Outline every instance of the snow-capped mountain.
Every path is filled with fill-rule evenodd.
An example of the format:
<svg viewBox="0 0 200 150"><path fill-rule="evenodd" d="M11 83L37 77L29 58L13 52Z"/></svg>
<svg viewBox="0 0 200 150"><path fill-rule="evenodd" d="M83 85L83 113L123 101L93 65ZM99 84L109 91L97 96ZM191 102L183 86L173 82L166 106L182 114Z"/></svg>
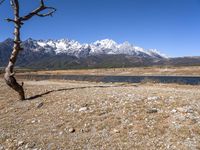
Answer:
<svg viewBox="0 0 200 150"><path fill-rule="evenodd" d="M143 66L156 65L166 59L165 55L163 55L156 50L147 50L129 43L130 42L126 42L119 44L114 41L109 39L99 40L93 43L87 44L82 44L74 40L61 39L59 40L35 40L30 38L22 42L23 51L21 51L17 61L17 66L33 68L54 68L58 69L73 68L91 68L114 67L122 67ZM0 67L4 66L7 64L13 45L13 39L8 39L0 43Z"/></svg>
<svg viewBox="0 0 200 150"><path fill-rule="evenodd" d="M160 58L164 58L165 56L160 53L156 50L146 50L144 49L133 45L128 42L125 42L121 44L119 44L114 41L109 39L99 40L93 43L89 44L81 44L78 42L74 40L68 40L64 39L58 40L37 40L29 39L23 42L24 46L25 47L29 48L32 52L33 51L37 52L42 51L46 53L55 53L55 55L66 54L72 56L81 57L85 57L95 55L102 55L100 54L108 55L112 54L113 55L118 54L122 54L134 56L145 57Z"/></svg>

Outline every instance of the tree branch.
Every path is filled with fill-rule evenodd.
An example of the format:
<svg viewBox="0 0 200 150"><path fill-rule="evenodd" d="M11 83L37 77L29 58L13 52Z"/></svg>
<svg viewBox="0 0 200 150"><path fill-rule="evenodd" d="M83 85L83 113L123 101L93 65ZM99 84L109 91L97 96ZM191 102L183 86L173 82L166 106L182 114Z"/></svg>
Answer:
<svg viewBox="0 0 200 150"><path fill-rule="evenodd" d="M51 7L46 7L46 11L48 8L49 12L41 14L42 13L37 13L36 15L40 17L52 16L53 14L56 10L55 8Z"/></svg>
<svg viewBox="0 0 200 150"><path fill-rule="evenodd" d="M26 21L30 19L34 16L44 17L48 16L52 16L53 14L56 10L55 8L51 7L49 7L45 6L44 1L42 0L40 0L40 6L28 14L24 16L19 18L20 21ZM46 13L40 13L45 10L46 10L50 11Z"/></svg>
<svg viewBox="0 0 200 150"><path fill-rule="evenodd" d="M10 4L13 8L14 10L14 1L12 0L10 0Z"/></svg>
<svg viewBox="0 0 200 150"><path fill-rule="evenodd" d="M5 19L7 22L11 22L22 25L25 23L22 22L18 22L13 19L7 18Z"/></svg>
<svg viewBox="0 0 200 150"><path fill-rule="evenodd" d="M4 19L9 22L13 22L16 23L16 21L12 19L8 18Z"/></svg>

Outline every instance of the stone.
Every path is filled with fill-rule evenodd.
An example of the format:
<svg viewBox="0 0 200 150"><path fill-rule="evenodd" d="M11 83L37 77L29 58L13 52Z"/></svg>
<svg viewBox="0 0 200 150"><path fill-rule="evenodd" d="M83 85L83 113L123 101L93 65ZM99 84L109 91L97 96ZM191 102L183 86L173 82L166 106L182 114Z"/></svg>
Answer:
<svg viewBox="0 0 200 150"><path fill-rule="evenodd" d="M30 148L34 148L36 144L32 142L33 143L27 143L25 147L26 149Z"/></svg>
<svg viewBox="0 0 200 150"><path fill-rule="evenodd" d="M178 110L174 109L170 112L172 113L176 113L177 111Z"/></svg>
<svg viewBox="0 0 200 150"><path fill-rule="evenodd" d="M86 111L88 110L88 107L83 107L79 109L79 112Z"/></svg>
<svg viewBox="0 0 200 150"><path fill-rule="evenodd" d="M62 135L63 134L62 130L60 133L59 131L59 135Z"/></svg>
<svg viewBox="0 0 200 150"><path fill-rule="evenodd" d="M31 123L35 123L36 121L37 120L32 120Z"/></svg>
<svg viewBox="0 0 200 150"><path fill-rule="evenodd" d="M0 150L5 150L5 148L4 147L0 145Z"/></svg>
<svg viewBox="0 0 200 150"><path fill-rule="evenodd" d="M75 129L73 128L69 128L68 132L69 130L69 133L74 133L75 131Z"/></svg>
<svg viewBox="0 0 200 150"><path fill-rule="evenodd" d="M17 147L18 145L19 147L23 145L24 145L24 141L20 141L17 143Z"/></svg>
<svg viewBox="0 0 200 150"><path fill-rule="evenodd" d="M120 131L116 129L114 129L113 132L116 133L120 133Z"/></svg>
<svg viewBox="0 0 200 150"><path fill-rule="evenodd" d="M148 97L147 100L157 100L159 98L155 96L152 97Z"/></svg>
<svg viewBox="0 0 200 150"><path fill-rule="evenodd" d="M44 104L45 103L41 102L37 104L36 105L37 108L41 108Z"/></svg>
<svg viewBox="0 0 200 150"><path fill-rule="evenodd" d="M55 143L50 143L49 145L48 143L48 148L46 149L50 150L54 150L58 149Z"/></svg>
<svg viewBox="0 0 200 150"><path fill-rule="evenodd" d="M195 111L191 108L190 108L186 110L186 113L193 113Z"/></svg>
<svg viewBox="0 0 200 150"><path fill-rule="evenodd" d="M147 113L157 113L159 111L155 108L150 108L152 109L147 110Z"/></svg>

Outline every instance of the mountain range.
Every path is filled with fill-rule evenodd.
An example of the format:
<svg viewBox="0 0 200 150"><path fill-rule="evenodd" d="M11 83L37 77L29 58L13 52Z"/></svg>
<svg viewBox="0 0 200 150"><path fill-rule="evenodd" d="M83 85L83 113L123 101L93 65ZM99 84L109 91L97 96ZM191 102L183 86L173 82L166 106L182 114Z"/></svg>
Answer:
<svg viewBox="0 0 200 150"><path fill-rule="evenodd" d="M171 65L175 66L190 65L200 65L200 57L191 57L173 58L169 58L162 54L158 51L154 49L147 50L129 43L130 42L126 42L119 44L114 41L110 39L99 40L93 43L87 44L82 44L77 41L73 40L64 39L56 40L35 40L30 38L22 42L23 51L21 51L17 61L17 66L21 67L39 69L59 69L82 68L90 68L125 67L147 66L158 65ZM13 40L9 38L4 41L0 43L0 67L4 67L7 63L11 52L13 44Z"/></svg>

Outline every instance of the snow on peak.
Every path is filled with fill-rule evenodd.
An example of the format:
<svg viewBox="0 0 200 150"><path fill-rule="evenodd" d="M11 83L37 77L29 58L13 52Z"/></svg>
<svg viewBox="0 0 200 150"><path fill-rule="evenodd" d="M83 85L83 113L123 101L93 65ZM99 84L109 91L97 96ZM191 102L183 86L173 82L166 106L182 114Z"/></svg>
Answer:
<svg viewBox="0 0 200 150"><path fill-rule="evenodd" d="M118 44L116 42L110 39L105 39L103 40L96 40L98 41L94 42L94 45L106 48L112 48L116 46Z"/></svg>
<svg viewBox="0 0 200 150"><path fill-rule="evenodd" d="M56 53L54 54L65 54L74 56L79 57L84 57L90 55L109 54L123 54L136 56L145 57L149 57L160 58L167 57L154 49L146 50L140 47L136 46L133 45L126 41L126 42L119 44L116 42L110 39L97 40L96 42L89 44L81 44L78 42L74 40L62 39L59 40L36 40L34 41L35 45L35 51L42 49L44 49L46 53L47 52L51 52L52 51Z"/></svg>
<svg viewBox="0 0 200 150"><path fill-rule="evenodd" d="M156 49L149 49L147 52L151 55L156 55L164 58L168 58L168 56L160 52Z"/></svg>

